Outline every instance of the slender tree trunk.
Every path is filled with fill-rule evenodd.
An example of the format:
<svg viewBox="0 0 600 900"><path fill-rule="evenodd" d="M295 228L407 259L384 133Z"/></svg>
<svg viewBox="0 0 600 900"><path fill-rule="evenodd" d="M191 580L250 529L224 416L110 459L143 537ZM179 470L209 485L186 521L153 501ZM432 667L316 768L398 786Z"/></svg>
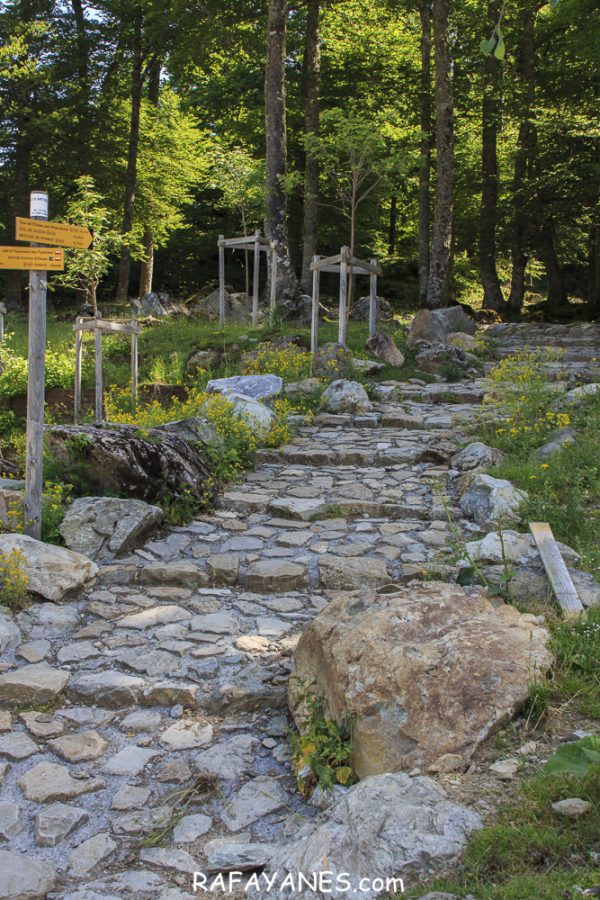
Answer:
<svg viewBox="0 0 600 900"><path fill-rule="evenodd" d="M134 220L135 208L135 195L137 172L143 75L142 70L142 38L143 16L142 8L138 7L135 11L133 25L133 51L131 85L131 111L128 154L125 182L124 205L122 228L122 233L127 237L131 232ZM126 301L129 293L130 266L131 258L130 248L125 244L121 250L116 298L118 302Z"/></svg>
<svg viewBox="0 0 600 900"><path fill-rule="evenodd" d="M436 193L427 302L429 308L445 307L449 304L453 225L454 183L454 123L452 77L452 64L450 50L449 14L449 0L433 0L433 21L435 64L436 149Z"/></svg>
<svg viewBox="0 0 600 900"><path fill-rule="evenodd" d="M497 270L496 253L496 240L498 185L497 139L499 116L501 77L501 64L492 53L484 57L483 99L482 104L482 201L480 217L479 242L479 269L484 291L483 308L500 311L505 305ZM493 27L498 20L498 0L488 0L488 19Z"/></svg>
<svg viewBox="0 0 600 900"><path fill-rule="evenodd" d="M76 126L74 130L74 135L78 168L78 174L89 174L89 152L92 124L92 110L90 102L89 44L85 14L82 0L71 0L76 29L77 84L75 102Z"/></svg>
<svg viewBox="0 0 600 900"><path fill-rule="evenodd" d="M398 205L397 197L392 195L390 205L389 231L388 234L388 251L390 255L394 253L396 248L397 238Z"/></svg>
<svg viewBox="0 0 600 900"><path fill-rule="evenodd" d="M140 299L152 291L154 264L154 235L151 225L146 225L143 241L144 247L144 255L140 268L140 278L139 293ZM160 98L161 59L155 56L149 66L148 77L148 98L151 104L158 110Z"/></svg>
<svg viewBox="0 0 600 900"><path fill-rule="evenodd" d="M590 237L589 276L589 293L588 297L591 308L596 315L600 314L600 220L596 220L592 225Z"/></svg>
<svg viewBox="0 0 600 900"><path fill-rule="evenodd" d="M265 79L266 138L267 200L265 227L267 239L277 242L277 293L279 297L283 292L294 294L297 289L297 282L290 258L287 219L287 200L283 180L287 172L287 147L285 73L286 41L288 7L287 0L269 0L267 57Z"/></svg>
<svg viewBox="0 0 600 900"><path fill-rule="evenodd" d="M533 107L535 96L535 9L525 4L523 11L517 53L517 64L520 86L521 119L514 165L513 188L513 219L511 245L512 268L510 292L507 305L510 312L515 316L521 313L525 297L525 276L528 259L528 250L530 230L530 220L529 177L535 151L536 135L533 120Z"/></svg>
<svg viewBox="0 0 600 900"><path fill-rule="evenodd" d="M321 51L320 42L320 0L308 0L308 11L306 31L305 58L306 99L305 122L305 135L318 135L320 122ZM312 275L310 267L313 256L318 253L318 235L319 213L318 199L319 191L319 164L313 153L307 148L305 169L304 192L303 250L301 276L301 288L306 293L312 293Z"/></svg>
<svg viewBox="0 0 600 900"><path fill-rule="evenodd" d="M431 74L431 0L419 0L419 10L421 22L421 74L420 97L420 127L421 131L418 200L419 211L418 222L419 268L419 302L421 306L426 305L427 300L430 260L431 205L430 200L432 119Z"/></svg>
<svg viewBox="0 0 600 900"><path fill-rule="evenodd" d="M553 221L551 216L546 216L539 221L536 237L536 243L541 260L545 268L547 280L547 299L549 307L560 308L569 305L568 296L563 274L557 254ZM541 212L544 204L540 203L539 208Z"/></svg>

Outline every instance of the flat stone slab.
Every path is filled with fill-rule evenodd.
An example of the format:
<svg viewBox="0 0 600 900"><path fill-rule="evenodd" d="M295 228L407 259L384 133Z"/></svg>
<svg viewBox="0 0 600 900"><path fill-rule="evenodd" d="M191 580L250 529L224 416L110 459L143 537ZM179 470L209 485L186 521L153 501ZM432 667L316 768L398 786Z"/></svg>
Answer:
<svg viewBox="0 0 600 900"><path fill-rule="evenodd" d="M7 757L13 760L21 760L39 752L37 744L26 734L22 732L15 732L0 736L0 755Z"/></svg>
<svg viewBox="0 0 600 900"><path fill-rule="evenodd" d="M191 618L191 614L186 610L176 605L166 605L149 608L139 613L130 614L120 619L116 622L117 627L138 630L144 630L161 625L184 621Z"/></svg>
<svg viewBox="0 0 600 900"><path fill-rule="evenodd" d="M40 803L45 803L72 799L97 790L104 787L104 782L96 778L73 778L66 767L48 762L43 762L30 769L20 778L18 783L28 800Z"/></svg>
<svg viewBox="0 0 600 900"><path fill-rule="evenodd" d="M148 763L158 755L157 752L146 748L134 746L123 748L123 749L106 761L103 767L103 771L115 775L125 775L130 776L140 774Z"/></svg>
<svg viewBox="0 0 600 900"><path fill-rule="evenodd" d="M89 817L88 812L82 808L62 803L55 803L37 813L35 824L35 838L37 846L48 847L54 847L80 825L88 821Z"/></svg>
<svg viewBox="0 0 600 900"><path fill-rule="evenodd" d="M327 505L322 499L310 498L281 497L273 500L269 503L269 510L279 515L283 514L302 521L309 521L324 515L327 511Z"/></svg>
<svg viewBox="0 0 600 900"><path fill-rule="evenodd" d="M234 376L227 378L209 380L206 389L208 393L222 393L226 395L234 393L258 400L278 396L282 393L283 385L282 377L268 374L264 375Z"/></svg>
<svg viewBox="0 0 600 900"><path fill-rule="evenodd" d="M28 591L39 595L49 601L58 602L67 594L82 589L98 572L98 566L85 556L67 549L44 543L26 535L18 534L0 534L0 553L9 554L14 550L19 550L25 558L24 569L28 577Z"/></svg>
<svg viewBox="0 0 600 900"><path fill-rule="evenodd" d="M172 725L164 731L160 738L160 743L165 746L174 751L195 748L199 748L205 746L211 742L213 734L213 729L210 724L182 719Z"/></svg>
<svg viewBox="0 0 600 900"><path fill-rule="evenodd" d="M266 776L259 776L246 783L237 793L230 798L222 814L222 819L230 831L238 831L260 818L279 809L289 803L289 797L283 788L279 780Z"/></svg>
<svg viewBox="0 0 600 900"><path fill-rule="evenodd" d="M111 708L120 708L134 705L139 701L146 684L144 680L138 677L126 675L116 671L109 671L79 676L71 680L69 687L68 694L71 699Z"/></svg>
<svg viewBox="0 0 600 900"><path fill-rule="evenodd" d="M306 567L296 563L274 559L263 559L249 565L246 577L246 585L248 589L257 592L265 591L271 593L291 591L304 588L308 585L308 575Z"/></svg>
<svg viewBox="0 0 600 900"><path fill-rule="evenodd" d="M3 875L0 879L0 900L42 900L56 885L58 878L58 873L54 867L36 857L29 852L24 854L13 852L8 850L0 849L0 871Z"/></svg>
<svg viewBox="0 0 600 900"><path fill-rule="evenodd" d="M0 701L10 706L21 706L27 704L44 704L54 701L63 691L69 681L70 676L68 672L54 668L45 663L38 663L26 665L0 675Z"/></svg>
<svg viewBox="0 0 600 900"><path fill-rule="evenodd" d="M70 762L82 762L96 759L104 754L110 744L95 731L68 734L48 742L48 746L53 752Z"/></svg>
<svg viewBox="0 0 600 900"><path fill-rule="evenodd" d="M331 555L325 555L319 559L319 573L322 586L329 589L349 590L384 585L391 581L385 560L381 559L348 557L339 557Z"/></svg>
<svg viewBox="0 0 600 900"><path fill-rule="evenodd" d="M114 855L118 845L105 833L100 833L81 843L71 854L69 862L69 871L71 875L82 877L86 875L90 872L100 863L106 860Z"/></svg>
<svg viewBox="0 0 600 900"><path fill-rule="evenodd" d="M20 833L23 827L21 811L21 807L18 804L11 801L2 801L0 804L0 836L8 841Z"/></svg>

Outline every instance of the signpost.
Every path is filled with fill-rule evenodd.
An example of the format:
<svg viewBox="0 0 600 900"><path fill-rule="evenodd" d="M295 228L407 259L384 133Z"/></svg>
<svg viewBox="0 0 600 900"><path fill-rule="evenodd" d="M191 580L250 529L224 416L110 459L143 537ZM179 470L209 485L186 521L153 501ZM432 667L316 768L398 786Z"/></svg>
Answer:
<svg viewBox="0 0 600 900"><path fill-rule="evenodd" d="M46 301L47 295L47 269L53 268L47 258L43 269L30 271L29 290L28 380L26 451L26 482L24 512L26 534L37 539L41 539L43 478L43 445L45 390ZM30 215L45 222L48 218L48 192L32 192L30 199ZM45 250L30 250L29 254L36 253L50 257L55 253L63 255L63 251ZM60 269L65 265L61 258Z"/></svg>
<svg viewBox="0 0 600 900"><path fill-rule="evenodd" d="M62 271L64 267L64 253L63 249L39 248L0 247L0 269L20 269L29 270L36 269L41 270Z"/></svg>
<svg viewBox="0 0 600 900"><path fill-rule="evenodd" d="M88 228L57 222L48 222L30 218L16 217L16 240L33 241L54 246L81 249L89 249L93 240L93 235Z"/></svg>

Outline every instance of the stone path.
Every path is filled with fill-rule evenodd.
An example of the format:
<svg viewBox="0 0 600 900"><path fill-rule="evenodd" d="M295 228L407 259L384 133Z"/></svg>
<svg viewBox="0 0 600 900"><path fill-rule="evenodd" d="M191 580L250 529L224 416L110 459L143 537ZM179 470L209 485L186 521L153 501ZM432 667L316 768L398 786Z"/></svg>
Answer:
<svg viewBox="0 0 600 900"><path fill-rule="evenodd" d="M0 682L0 898L12 895L6 885L15 883L24 895L75 900L126 898L168 900L191 897L191 872L238 864L246 843L285 844L301 823L319 811L298 796L288 762L286 692L293 648L305 624L340 590L410 580L422 572L449 538L445 506L450 456L465 442L463 427L476 413L483 394L482 381L455 384L383 384L372 414L365 416L320 416L283 449L262 452L258 468L223 496L220 509L150 542L128 559L103 567L95 586L74 603L34 605L17 617L24 640L14 655L2 658ZM498 333L498 340L522 341L515 329Z"/></svg>

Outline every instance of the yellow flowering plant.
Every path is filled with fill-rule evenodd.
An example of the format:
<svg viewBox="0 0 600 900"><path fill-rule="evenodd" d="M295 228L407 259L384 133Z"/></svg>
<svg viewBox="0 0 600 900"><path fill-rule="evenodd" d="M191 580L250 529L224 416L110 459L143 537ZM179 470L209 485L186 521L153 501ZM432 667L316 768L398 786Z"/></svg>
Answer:
<svg viewBox="0 0 600 900"><path fill-rule="evenodd" d="M16 549L7 554L0 552L0 604L15 610L20 609L26 602L29 579L25 569L26 561L24 554Z"/></svg>

